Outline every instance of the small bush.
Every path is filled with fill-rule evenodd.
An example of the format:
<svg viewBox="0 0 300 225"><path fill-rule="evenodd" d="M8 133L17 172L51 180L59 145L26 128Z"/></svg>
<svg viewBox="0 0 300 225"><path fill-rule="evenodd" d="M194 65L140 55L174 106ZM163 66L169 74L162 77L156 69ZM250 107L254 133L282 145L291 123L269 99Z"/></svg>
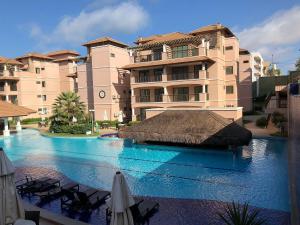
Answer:
<svg viewBox="0 0 300 225"><path fill-rule="evenodd" d="M140 123L140 121L131 121L126 125L131 126L132 126Z"/></svg>
<svg viewBox="0 0 300 225"><path fill-rule="evenodd" d="M264 117L260 117L260 118L256 120L256 126L265 128L267 125L267 119Z"/></svg>
<svg viewBox="0 0 300 225"><path fill-rule="evenodd" d="M102 121L95 121L100 125L98 126L102 127L103 123L107 123L109 127L116 127L116 124L119 122L116 120L112 120L114 121L108 120L104 120Z"/></svg>
<svg viewBox="0 0 300 225"><path fill-rule="evenodd" d="M36 124L42 121L42 119L40 118L29 118L22 120L21 123L24 124ZM49 118L45 118L45 121L49 120L47 119Z"/></svg>
<svg viewBox="0 0 300 225"><path fill-rule="evenodd" d="M273 112L271 119L272 119L272 123L273 123L277 126L278 126L282 123L287 121L286 120L283 114L275 111L276 112Z"/></svg>
<svg viewBox="0 0 300 225"><path fill-rule="evenodd" d="M79 134L84 134L88 131L91 131L91 124L76 124L70 125L62 124L58 122L54 122L56 123L52 123L49 130L50 132L59 133Z"/></svg>

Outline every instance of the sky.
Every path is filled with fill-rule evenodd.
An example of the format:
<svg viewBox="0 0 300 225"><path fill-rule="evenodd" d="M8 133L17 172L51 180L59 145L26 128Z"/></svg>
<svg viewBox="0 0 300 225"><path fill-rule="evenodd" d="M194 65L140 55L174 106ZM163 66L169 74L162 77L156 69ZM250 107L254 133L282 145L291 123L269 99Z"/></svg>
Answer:
<svg viewBox="0 0 300 225"><path fill-rule="evenodd" d="M193 0L107 0L11 0L1 2L1 8L0 19L1 23L0 42L0 55L7 57L16 57L29 52L38 52L45 53L49 51L61 49L69 49L76 50L85 56L87 50L81 45L88 41L104 36L110 36L130 45L139 37L178 31L183 32L188 32L206 25L220 23L230 28L240 40L240 47L261 52L264 59L277 63L285 74L288 70L293 70L296 59L300 57L300 0L254 0L250 1L238 0L217 0L211 1Z"/></svg>

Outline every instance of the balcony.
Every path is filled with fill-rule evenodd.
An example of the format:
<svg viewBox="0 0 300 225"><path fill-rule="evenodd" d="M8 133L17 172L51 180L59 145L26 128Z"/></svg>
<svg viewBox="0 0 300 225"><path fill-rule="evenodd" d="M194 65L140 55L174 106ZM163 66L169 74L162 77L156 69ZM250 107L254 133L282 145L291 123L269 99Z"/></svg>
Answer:
<svg viewBox="0 0 300 225"><path fill-rule="evenodd" d="M198 56L199 54L199 49L197 48L190 48L192 49L181 50L171 51L171 58L169 55L168 58L176 59L174 58L181 58L194 56Z"/></svg>
<svg viewBox="0 0 300 225"><path fill-rule="evenodd" d="M134 58L134 62L137 63L142 62L146 62L153 61L162 60L162 52L155 52L155 53L143 55L135 56Z"/></svg>
<svg viewBox="0 0 300 225"><path fill-rule="evenodd" d="M0 80L19 80L19 78L15 76L15 71L9 70L4 70L0 71Z"/></svg>
<svg viewBox="0 0 300 225"><path fill-rule="evenodd" d="M133 103L171 103L190 102L196 103L199 102L204 102L208 101L208 93L201 93L197 94L186 94L170 95L166 95L160 94L162 95L146 96L133 96Z"/></svg>
<svg viewBox="0 0 300 225"><path fill-rule="evenodd" d="M153 76L139 77L135 77L135 83L141 83L154 82L158 82L162 81L162 75L158 75L160 76Z"/></svg>

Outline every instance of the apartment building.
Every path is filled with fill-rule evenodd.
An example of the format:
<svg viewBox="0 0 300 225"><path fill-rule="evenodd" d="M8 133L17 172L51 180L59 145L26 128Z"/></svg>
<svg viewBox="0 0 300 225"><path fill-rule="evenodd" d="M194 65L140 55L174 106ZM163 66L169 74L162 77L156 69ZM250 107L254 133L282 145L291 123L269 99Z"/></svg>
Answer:
<svg viewBox="0 0 300 225"><path fill-rule="evenodd" d="M242 117L242 108L238 104L239 58L239 42L236 36L228 28L219 24L199 28L189 33L177 32L140 38L136 42L136 46L129 48L130 59L130 63L122 68L129 70L131 75L131 92L132 96L131 103L133 120L142 120L168 109L192 109L211 110L227 118L238 120Z"/></svg>
<svg viewBox="0 0 300 225"><path fill-rule="evenodd" d="M103 37L83 44L87 49L87 57L81 58L81 62L78 62L77 70L78 90L81 100L85 102L88 107L88 110L93 113L96 120L115 120L121 117L127 120L131 120L130 85L130 80L129 73L122 69L122 67L130 63L129 55L127 49L127 45L108 37Z"/></svg>
<svg viewBox="0 0 300 225"><path fill-rule="evenodd" d="M66 55L68 57L72 56L73 57L79 54L74 52L69 53L63 52L66 54L63 58L58 58L62 55L59 53L49 53L54 57L51 57L45 54L35 53L29 53L15 59L0 58L0 95L1 99L10 102L32 109L37 112L35 114L31 114L30 117L50 117L52 105L59 94L63 91L74 91L74 78L68 76L73 74L73 66L74 62L70 62L71 59L65 60ZM67 66L71 68L66 69Z"/></svg>

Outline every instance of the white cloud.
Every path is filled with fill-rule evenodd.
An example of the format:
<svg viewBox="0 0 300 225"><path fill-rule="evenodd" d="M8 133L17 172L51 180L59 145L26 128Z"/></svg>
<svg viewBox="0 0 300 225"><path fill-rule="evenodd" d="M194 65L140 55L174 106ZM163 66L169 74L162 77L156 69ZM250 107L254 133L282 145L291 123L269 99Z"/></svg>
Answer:
<svg viewBox="0 0 300 225"><path fill-rule="evenodd" d="M300 42L300 6L295 6L290 9L277 12L267 19L261 23L256 25L249 28L246 28L237 33L240 40L240 44L242 48L246 48L253 51L260 51L266 60L271 60L273 54L275 59L284 70L293 69L293 62L299 54L297 46Z"/></svg>
<svg viewBox="0 0 300 225"><path fill-rule="evenodd" d="M76 16L64 16L62 20L57 25L51 33L45 33L39 26L35 25L31 26L30 35L38 41L40 46L67 44L75 46L83 43L91 38L98 37L105 35L124 34L129 34L135 32L146 25L149 17L146 11L135 1L128 1L115 5L104 5L102 8L96 7L92 10L91 8L83 10Z"/></svg>

